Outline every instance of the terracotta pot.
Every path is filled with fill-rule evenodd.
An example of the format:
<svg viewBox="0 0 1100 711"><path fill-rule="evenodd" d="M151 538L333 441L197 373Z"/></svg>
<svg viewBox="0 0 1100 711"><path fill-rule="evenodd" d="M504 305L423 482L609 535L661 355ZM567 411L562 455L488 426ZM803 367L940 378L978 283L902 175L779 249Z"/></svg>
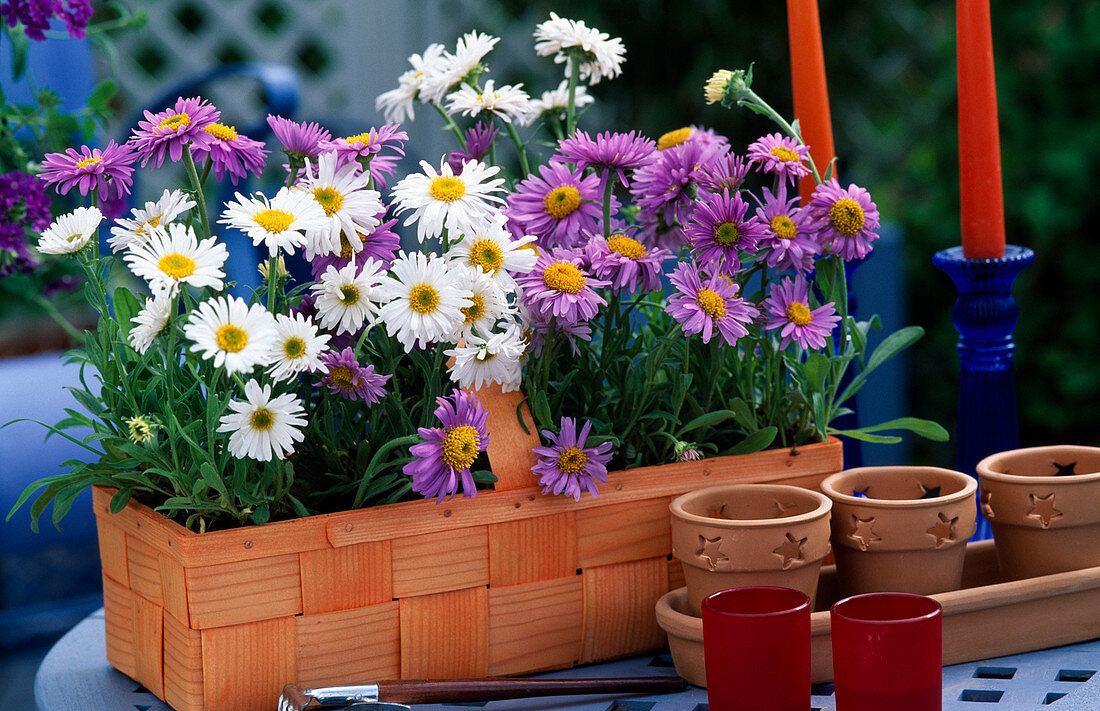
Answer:
<svg viewBox="0 0 1100 711"><path fill-rule="evenodd" d="M822 559L829 553L829 517L831 501L818 492L785 485L743 484L709 487L684 494L671 502L672 554L682 562L691 613L698 616L703 598L717 591L736 587L767 585L787 587L802 591L814 601Z"/></svg>
<svg viewBox="0 0 1100 711"><path fill-rule="evenodd" d="M856 467L833 475L822 481L822 491L833 501L832 538L841 588L848 595L882 591L904 592L927 595L959 589L966 543L976 530L976 479L963 473L942 468L917 466Z"/></svg>
<svg viewBox="0 0 1100 711"><path fill-rule="evenodd" d="M1062 572L1100 565L1100 448L1068 445L1058 445L1012 450L992 455L982 460L977 466L981 489L981 503L984 515L991 523L1002 574L1007 579L1018 579Z"/></svg>

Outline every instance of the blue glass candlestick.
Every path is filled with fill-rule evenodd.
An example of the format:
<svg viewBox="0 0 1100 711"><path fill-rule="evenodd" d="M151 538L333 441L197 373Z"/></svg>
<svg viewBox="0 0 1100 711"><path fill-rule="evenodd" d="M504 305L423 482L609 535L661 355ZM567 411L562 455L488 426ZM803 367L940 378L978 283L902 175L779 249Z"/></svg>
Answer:
<svg viewBox="0 0 1100 711"><path fill-rule="evenodd" d="M1034 260L1033 250L1008 244L1003 258L965 259L961 246L943 250L934 255L933 263L949 275L958 289L959 296L952 310L952 318L960 336L957 345L960 361L958 425L956 435L956 465L959 470L975 476L976 464L988 454L1019 447L1019 434L1013 366L1014 344L1012 333L1017 321L1019 309L1011 293L1014 282L1023 269ZM977 539L990 538L991 531L979 508Z"/></svg>

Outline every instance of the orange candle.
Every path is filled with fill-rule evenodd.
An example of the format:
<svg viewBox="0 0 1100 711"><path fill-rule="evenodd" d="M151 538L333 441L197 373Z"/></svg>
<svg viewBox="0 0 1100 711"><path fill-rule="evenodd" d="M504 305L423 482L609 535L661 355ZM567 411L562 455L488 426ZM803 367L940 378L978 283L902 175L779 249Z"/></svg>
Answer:
<svg viewBox="0 0 1100 711"><path fill-rule="evenodd" d="M977 259L999 258L1005 255L1005 242L998 120L989 0L957 0L957 62L958 86L960 201L963 254L966 258Z"/></svg>
<svg viewBox="0 0 1100 711"><path fill-rule="evenodd" d="M834 156L834 149L817 0L788 0L787 5L793 95L795 115L799 122L803 139L810 149L810 154L822 175ZM801 179L800 192L803 204L809 201L814 188L813 175ZM836 177L835 166L832 177Z"/></svg>

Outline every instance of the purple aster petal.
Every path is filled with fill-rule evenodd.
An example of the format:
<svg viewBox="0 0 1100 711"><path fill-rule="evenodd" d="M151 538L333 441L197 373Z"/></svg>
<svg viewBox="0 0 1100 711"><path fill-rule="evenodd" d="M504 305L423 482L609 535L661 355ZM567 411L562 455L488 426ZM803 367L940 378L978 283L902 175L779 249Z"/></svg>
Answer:
<svg viewBox="0 0 1100 711"><path fill-rule="evenodd" d="M648 248L628 230L620 230L605 239L602 235L592 236L584 248L592 272L597 278L609 281L613 289L620 292L633 293L640 289L644 293L659 289L663 262L673 256L671 252L660 247Z"/></svg>
<svg viewBox="0 0 1100 711"><path fill-rule="evenodd" d="M736 295L740 287L734 282L716 273L704 284L702 275L694 264L682 261L669 277L677 292L670 297L665 311L681 324L681 328L686 335L701 334L702 340L707 344L716 331L728 345L735 345L737 340L748 333L747 327L759 314L757 307Z"/></svg>
<svg viewBox="0 0 1100 711"><path fill-rule="evenodd" d="M872 250L871 243L879 238L877 231L880 225L877 207L866 190L851 183L847 189L841 188L837 180L833 178L817 187L809 204L806 208L811 219L806 229L813 234L816 241L826 252L838 255L846 261L865 257Z"/></svg>
<svg viewBox="0 0 1100 711"><path fill-rule="evenodd" d="M765 236L761 244L766 253L766 264L780 272L790 269L802 274L812 271L814 258L822 249L806 228L807 212L798 207L799 199L797 194L788 201L786 184L781 184L777 194L773 194L769 189L763 188L764 200L763 205L755 212L765 228Z"/></svg>
<svg viewBox="0 0 1100 711"><path fill-rule="evenodd" d="M438 406L434 413L442 427L418 430L424 441L411 446L410 451L415 458L404 466L403 472L412 478L412 489L426 498L437 498L437 504L453 496L461 489L464 497L476 497L476 485L468 464L456 469L455 456L465 456L471 464L488 446L489 436L486 428L487 412L473 393L456 389L450 396L437 398ZM468 453L458 448L464 444L476 450Z"/></svg>
<svg viewBox="0 0 1100 711"><path fill-rule="evenodd" d="M103 149L81 146L79 151L69 147L62 153L47 153L37 177L48 185L52 185L59 194L66 194L75 186L82 195L87 195L92 189L96 190L101 201L115 200L129 194L132 183L133 163L139 157L125 145L119 146L112 139Z"/></svg>
<svg viewBox="0 0 1100 711"><path fill-rule="evenodd" d="M350 400L361 400L370 405L378 402L386 395L385 384L393 376L376 374L373 365L359 366L352 348L346 348L339 353L328 351L321 356L322 363L329 369L319 384L326 385L331 392Z"/></svg>
<svg viewBox="0 0 1100 711"><path fill-rule="evenodd" d="M538 175L532 174L518 184L514 193L510 196L505 214L509 217L510 228L538 237L538 244L547 250L556 247L571 248L581 243L581 231L594 231L602 215L600 181L597 175L584 176L582 168L572 169L561 163L553 162L539 166ZM618 209L618 201L612 200L612 214Z"/></svg>
<svg viewBox="0 0 1100 711"><path fill-rule="evenodd" d="M823 349L832 329L841 320L832 302L813 309L809 307L808 282L800 276L794 279L786 279L773 286L768 297L763 303L765 311L765 329L781 329L781 348L786 348L792 340L796 342L804 349Z"/></svg>
<svg viewBox="0 0 1100 711"><path fill-rule="evenodd" d="M587 491L594 497L598 495L596 482L607 483L607 463L612 458L611 443L604 443L596 447L586 447L586 441L591 429L591 422L586 420L578 434L575 419L562 416L558 435L546 429L540 433L554 444L548 447L538 447L531 449L539 458L532 468L532 473L539 476L539 484L543 486L543 494L563 494L579 500L583 491Z"/></svg>
<svg viewBox="0 0 1100 711"><path fill-rule="evenodd" d="M795 183L802 177L810 174L810 168L805 164L809 151L808 146L803 145L793 138L774 133L761 138L748 147L748 156L751 162L764 172L771 173Z"/></svg>
<svg viewBox="0 0 1100 711"><path fill-rule="evenodd" d="M282 143L286 152L295 154L302 157L316 157L322 152L321 143L331 140L331 133L316 123L309 122L297 123L283 117L269 114L266 121L278 140Z"/></svg>
<svg viewBox="0 0 1100 711"><path fill-rule="evenodd" d="M657 244L677 251L686 239L683 229L690 217L693 206L693 193L702 172L707 166L724 155L724 147L719 143L703 141L687 141L679 145L660 151L658 159L636 171L634 175L635 181L630 190L639 209L638 222L643 228L643 236L648 243Z"/></svg>
<svg viewBox="0 0 1100 711"><path fill-rule="evenodd" d="M555 249L548 255L541 255L530 272L519 277L517 281L522 290L522 301L532 314L537 314L544 319L555 317L559 323L571 324L591 320L607 302L594 289L609 286L609 282L592 277L583 267L581 254L569 250Z"/></svg>
<svg viewBox="0 0 1100 711"><path fill-rule="evenodd" d="M233 185L247 178L250 172L258 177L262 174L269 151L264 149L265 144L237 133L235 128L218 123L205 126L203 130L211 135L212 139L206 146L195 145L192 149L194 160L198 163L210 160L216 179L220 182L228 172Z"/></svg>
<svg viewBox="0 0 1100 711"><path fill-rule="evenodd" d="M128 143L141 159L143 168L151 161L154 167L160 167L167 155L173 162L181 159L185 144L201 150L208 150L215 137L203 129L217 122L221 112L201 97L184 98L179 97L173 107L154 114L148 111L144 112L144 119L139 121Z"/></svg>
<svg viewBox="0 0 1100 711"><path fill-rule="evenodd" d="M654 161L656 157L656 144L651 140L633 131L626 133L617 133L605 132L593 139L585 131L579 131L572 137L559 141L558 155L551 159L574 163L580 171L591 166L601 178L601 190L603 177L610 171L614 170L624 188L630 185L624 170L636 170Z"/></svg>
<svg viewBox="0 0 1100 711"><path fill-rule="evenodd" d="M757 251L759 241L766 236L764 225L753 216L747 216L749 205L741 197L740 193L735 191L732 196L727 192L696 203L691 218L692 222L686 231L691 245L692 254L698 263L718 270L730 276L740 269L740 260L742 253L753 254Z"/></svg>

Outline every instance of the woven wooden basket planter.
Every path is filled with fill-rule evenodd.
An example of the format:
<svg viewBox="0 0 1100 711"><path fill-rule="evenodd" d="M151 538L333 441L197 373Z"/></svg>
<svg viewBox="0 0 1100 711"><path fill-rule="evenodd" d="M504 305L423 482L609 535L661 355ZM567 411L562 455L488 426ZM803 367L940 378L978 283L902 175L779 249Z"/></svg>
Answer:
<svg viewBox="0 0 1100 711"><path fill-rule="evenodd" d="M571 499L541 495L530 473L533 438L514 425L517 400L497 394L501 407L490 407L490 460L499 481L495 490L441 504L417 501L198 535L135 502L117 515L109 513L110 489L96 489L94 499L102 560L108 661L179 711L267 711L275 707L281 687L290 680L309 686L402 678L445 678L519 674L624 656L661 647L665 638L654 617L654 604L665 592L683 585L679 562L671 559L669 501L685 491L720 483L769 481L816 487L823 477L842 468L839 442L611 473L598 498Z"/></svg>

